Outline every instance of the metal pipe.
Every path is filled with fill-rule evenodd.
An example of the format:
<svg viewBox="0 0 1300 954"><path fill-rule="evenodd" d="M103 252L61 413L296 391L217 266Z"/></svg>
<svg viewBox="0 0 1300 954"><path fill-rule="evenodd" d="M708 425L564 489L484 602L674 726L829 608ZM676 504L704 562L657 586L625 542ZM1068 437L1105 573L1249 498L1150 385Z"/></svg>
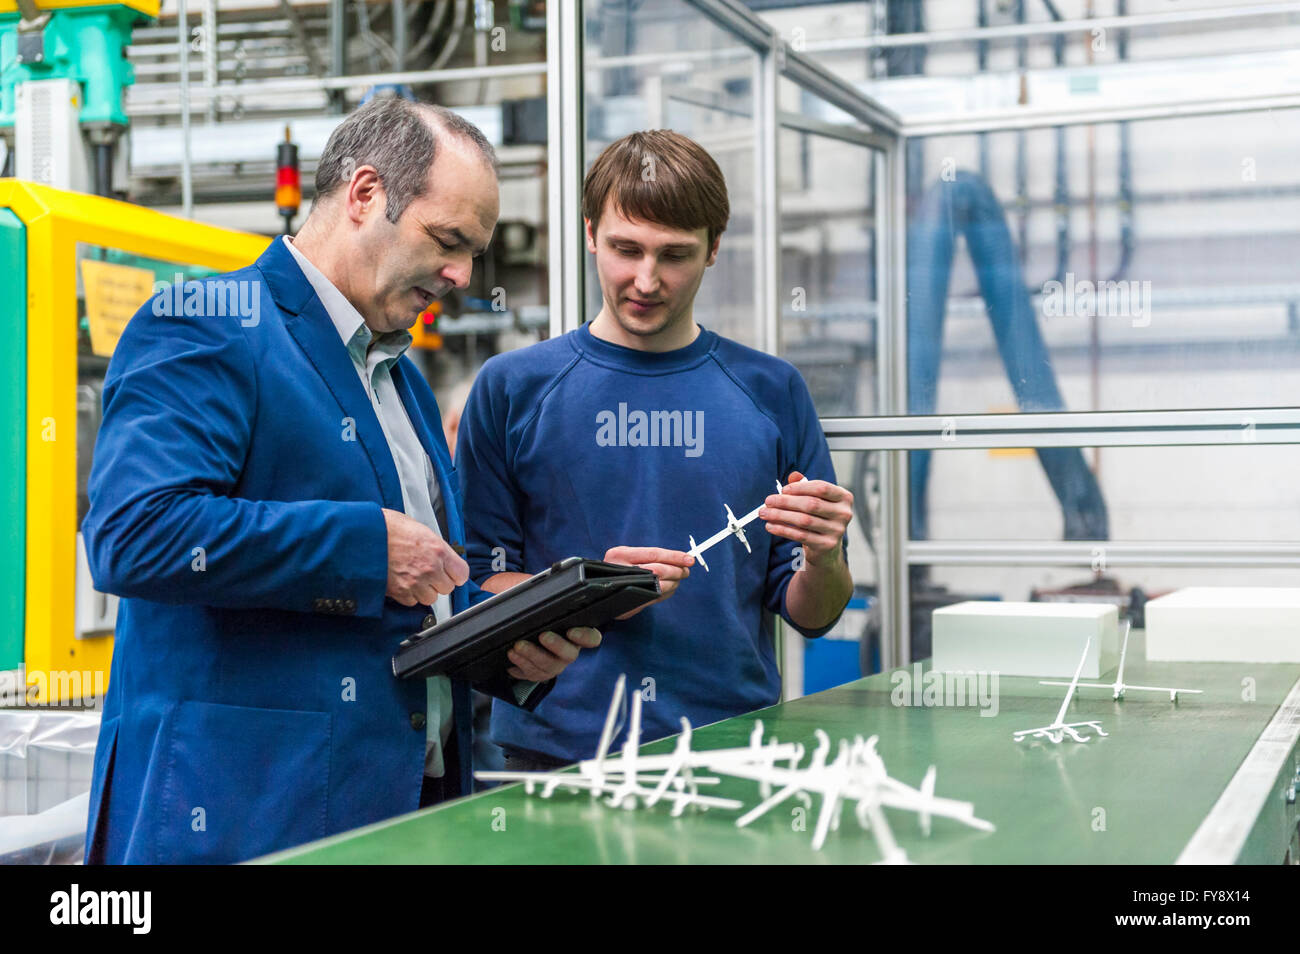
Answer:
<svg viewBox="0 0 1300 954"><path fill-rule="evenodd" d="M907 305L906 140L898 140L880 159L878 236L882 239L878 260L885 279L881 284L882 321L877 322L878 400L881 413L896 418L907 413L908 390L907 371ZM877 546L881 605L881 666L886 669L911 663L911 633L910 580L905 558L909 535L909 478L908 455L900 450L886 449L880 464L881 522Z"/></svg>
<svg viewBox="0 0 1300 954"><path fill-rule="evenodd" d="M1120 29L1255 19L1263 17L1300 13L1300 2L1281 2L1226 9L1199 9L1174 12L1103 17L1038 23L1010 24L999 27L964 29L907 34L879 35L808 42L806 52L813 53L922 45L932 45L1067 34L1072 32L1114 28Z"/></svg>
<svg viewBox="0 0 1300 954"><path fill-rule="evenodd" d="M218 43L218 34L216 0L203 0L202 19L202 48L204 80L205 88L211 89L219 83L217 51ZM207 122L212 123L218 122L219 99L210 97L207 106Z"/></svg>
<svg viewBox="0 0 1300 954"><path fill-rule="evenodd" d="M747 47L736 46L710 50L692 51L656 51L651 53L623 54L592 58L585 61L588 69L615 69L640 66L663 66L670 63L698 62L710 65L718 65L733 61L747 61L754 55L755 51Z"/></svg>
<svg viewBox="0 0 1300 954"><path fill-rule="evenodd" d="M1018 209L1017 242L1018 255L1022 270L1027 263L1028 245L1027 183L1028 179L1027 160L1027 140L1024 131L1018 131L1016 137L1016 161L1015 166L1016 204ZM1027 42L1023 37L1016 42L1017 56L1017 67L1019 75L1019 102L1023 105L1027 100ZM1024 0L1017 0L1016 9L1018 24L1025 24Z"/></svg>
<svg viewBox="0 0 1300 954"><path fill-rule="evenodd" d="M780 355L780 228L778 151L778 87L785 47L778 34L773 30L770 50L759 54L755 67L754 104L756 132L753 143L755 170L754 192L755 212L753 220L754 238L754 302L758 325L756 331L760 349L774 355Z"/></svg>
<svg viewBox="0 0 1300 954"><path fill-rule="evenodd" d="M356 6L357 12L357 22L358 34L367 44L367 62L372 73L377 73L379 69L375 53L376 47L374 41L374 36L370 28L369 12L366 0L357 0Z"/></svg>
<svg viewBox="0 0 1300 954"><path fill-rule="evenodd" d="M330 0L329 13L329 36L331 55L330 77L343 77L347 71L345 21L345 0ZM331 90L331 111L336 114L342 114L345 110L345 103L341 90Z"/></svg>
<svg viewBox="0 0 1300 954"><path fill-rule="evenodd" d="M182 192L182 213L185 218L192 218L193 208L193 186L192 177L191 144L190 90L188 57L189 47L189 35L187 13L187 0L178 0L178 37L180 58L179 62L180 102L183 147L181 180Z"/></svg>
<svg viewBox="0 0 1300 954"><path fill-rule="evenodd" d="M737 0L686 0L687 3L716 24L725 32L747 43L756 51L771 47L771 28L769 24Z"/></svg>
<svg viewBox="0 0 1300 954"><path fill-rule="evenodd" d="M408 47L407 30L407 17L405 0L391 0L391 8L393 46L396 58L395 67L398 72L404 69L406 63Z"/></svg>
<svg viewBox="0 0 1300 954"><path fill-rule="evenodd" d="M781 66L781 75L801 86L832 105L842 110L865 124L897 135L904 122L897 113L872 99L851 84L816 61L786 48Z"/></svg>
<svg viewBox="0 0 1300 954"><path fill-rule="evenodd" d="M461 37L466 27L466 15L469 10L467 0L456 0L451 18L448 38L443 48L434 59L432 66L435 70L443 68L450 59L459 45ZM583 29L582 25L579 25L579 30Z"/></svg>
<svg viewBox="0 0 1300 954"><path fill-rule="evenodd" d="M440 25L449 5L449 0L437 0L422 33L408 52L408 60L415 63L421 58L433 41L435 33Z"/></svg>
<svg viewBox="0 0 1300 954"><path fill-rule="evenodd" d="M171 40L174 35L170 27L141 27L134 28L131 35L132 42L126 47L130 59L141 54L171 51L171 44L167 42L155 43L148 41L157 40ZM245 23L227 22L222 31L227 37L281 34L291 28L289 20L273 19Z"/></svg>
<svg viewBox="0 0 1300 954"><path fill-rule="evenodd" d="M902 417L822 418L821 422L831 450L885 450L1126 446L1178 446L1300 443L1300 406L1222 410L1070 412L958 415L921 415Z"/></svg>
<svg viewBox="0 0 1300 954"><path fill-rule="evenodd" d="M309 62L312 72L319 76L325 75L326 71L308 34L306 26L296 7L287 0L279 0L280 6L291 26L297 40Z"/></svg>
<svg viewBox="0 0 1300 954"><path fill-rule="evenodd" d="M1109 280L1118 280L1127 272L1135 250L1134 210L1131 165L1130 127L1128 122L1119 122L1118 127L1119 136L1118 177L1120 228L1120 258ZM1118 62L1128 61L1128 30L1120 30L1117 37L1116 48ZM1116 14L1123 15L1127 14L1127 0L1117 0Z"/></svg>
<svg viewBox="0 0 1300 954"><path fill-rule="evenodd" d="M584 320L585 288L583 282L584 248L580 212L583 167L582 36L585 21L583 1L547 4L547 62L541 65L547 72L547 101L549 137L547 147L547 216L549 235L549 274L548 301L550 321L550 337L556 337L579 326Z"/></svg>
<svg viewBox="0 0 1300 954"><path fill-rule="evenodd" d="M861 127L831 122L802 114L782 110L777 114L780 127L869 148L884 149L892 145L893 140L884 135L871 132Z"/></svg>
<svg viewBox="0 0 1300 954"><path fill-rule="evenodd" d="M194 91L196 95L236 96L250 94L272 94L300 92L318 92L322 90L363 90L378 84L416 84L524 76L544 75L547 71L547 64L542 62L435 70L406 71L398 73L379 73L339 76L314 77L298 79L283 79L235 84L231 83L221 84L210 94L203 90Z"/></svg>
<svg viewBox="0 0 1300 954"><path fill-rule="evenodd" d="M953 135L972 132L1038 128L1059 125L1076 125L1127 120L1167 119L1300 108L1300 92L1281 94L1258 94L1210 99L1082 108L1075 110L1060 109L1037 111L1025 109L1005 110L973 115L969 112L904 123L901 132L907 136Z"/></svg>
<svg viewBox="0 0 1300 954"><path fill-rule="evenodd" d="M978 149L981 177L987 181L990 179L990 158L988 137L987 133L980 132L979 136ZM988 41L981 39L977 45L977 73L984 73L988 71ZM987 28L988 22L987 0L979 0L978 4L977 19L978 26L981 31Z"/></svg>
<svg viewBox="0 0 1300 954"><path fill-rule="evenodd" d="M1100 552L1104 554L1106 567L1127 566L1284 567L1300 565L1300 546L1292 543L1228 543L1201 541L1116 542L1107 540L1058 542L994 541L920 541L909 544L907 558L909 565L976 566L1095 566Z"/></svg>

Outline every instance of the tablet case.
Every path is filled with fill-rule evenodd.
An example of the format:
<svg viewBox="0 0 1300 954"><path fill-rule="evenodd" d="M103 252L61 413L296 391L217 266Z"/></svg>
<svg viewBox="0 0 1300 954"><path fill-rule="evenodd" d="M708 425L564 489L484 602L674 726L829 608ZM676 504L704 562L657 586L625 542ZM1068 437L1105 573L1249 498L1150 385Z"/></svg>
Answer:
<svg viewBox="0 0 1300 954"><path fill-rule="evenodd" d="M520 638L534 642L546 630L563 633L569 628L579 626L599 628L624 614L661 596L657 576L650 570L571 556L515 586L404 640L392 660L394 675L406 679L443 675L471 681L485 681L500 675L511 666L507 652Z"/></svg>

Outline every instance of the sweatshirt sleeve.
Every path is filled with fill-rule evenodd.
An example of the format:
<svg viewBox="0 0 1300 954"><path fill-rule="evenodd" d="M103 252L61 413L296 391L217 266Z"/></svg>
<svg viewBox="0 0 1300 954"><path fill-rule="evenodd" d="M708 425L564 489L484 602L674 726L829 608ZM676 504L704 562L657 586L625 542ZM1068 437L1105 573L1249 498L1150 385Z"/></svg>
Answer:
<svg viewBox="0 0 1300 954"><path fill-rule="evenodd" d="M806 384L796 370L790 367L787 411L779 420L782 427L782 447L781 479L784 483L791 471L798 471L811 480L819 479L838 484L827 442ZM773 548L768 570L765 605L768 610L781 616L786 623L809 638L820 637L833 628L843 611L824 626L810 630L799 626L791 617L786 606L786 590L801 564L802 552L794 540L781 539ZM848 547L846 534L841 543L847 565Z"/></svg>
<svg viewBox="0 0 1300 954"><path fill-rule="evenodd" d="M490 361L484 365L472 389L462 416L457 442L456 461L465 508L466 546L471 579L479 583L498 572L524 572L522 500L523 492L512 476L507 438L510 406L505 376L498 362Z"/></svg>

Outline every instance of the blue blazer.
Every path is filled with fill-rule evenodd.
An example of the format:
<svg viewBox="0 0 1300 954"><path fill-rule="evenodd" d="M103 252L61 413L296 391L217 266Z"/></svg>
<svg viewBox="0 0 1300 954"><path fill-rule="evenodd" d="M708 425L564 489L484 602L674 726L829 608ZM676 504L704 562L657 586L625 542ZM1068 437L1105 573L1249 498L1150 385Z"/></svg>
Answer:
<svg viewBox="0 0 1300 954"><path fill-rule="evenodd" d="M405 607L387 598L387 533L380 507L403 510L399 478L371 401L324 307L283 243L277 239L252 267L156 295L128 323L109 366L89 486L90 508L82 526L95 587L121 596L111 677L93 769L86 853L88 863L238 862L418 808L425 753L426 682L395 680L390 659L400 641L421 628L429 607ZM433 394L410 359L404 356L392 372L410 419L438 474L449 541L464 544L461 496ZM470 686L453 683L454 714L461 792L472 791ZM488 595L470 583L453 592L453 611L461 611ZM508 677L480 688L513 703ZM533 690L530 707L544 697L548 684Z"/></svg>

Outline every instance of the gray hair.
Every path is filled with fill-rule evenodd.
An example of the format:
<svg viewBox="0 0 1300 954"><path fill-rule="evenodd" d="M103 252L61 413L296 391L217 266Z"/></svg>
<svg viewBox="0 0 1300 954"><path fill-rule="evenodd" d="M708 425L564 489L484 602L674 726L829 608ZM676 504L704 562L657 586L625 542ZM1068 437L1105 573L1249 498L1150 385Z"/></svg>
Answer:
<svg viewBox="0 0 1300 954"><path fill-rule="evenodd" d="M400 98L376 98L351 113L333 131L320 157L315 174L316 198L328 197L349 182L355 169L363 165L373 166L383 184L386 197L386 218L395 225L409 204L428 190L430 168L436 157L439 134L445 133L459 137L473 144L495 173L499 173L499 162L492 146L478 127L451 110L430 103L416 103Z"/></svg>

